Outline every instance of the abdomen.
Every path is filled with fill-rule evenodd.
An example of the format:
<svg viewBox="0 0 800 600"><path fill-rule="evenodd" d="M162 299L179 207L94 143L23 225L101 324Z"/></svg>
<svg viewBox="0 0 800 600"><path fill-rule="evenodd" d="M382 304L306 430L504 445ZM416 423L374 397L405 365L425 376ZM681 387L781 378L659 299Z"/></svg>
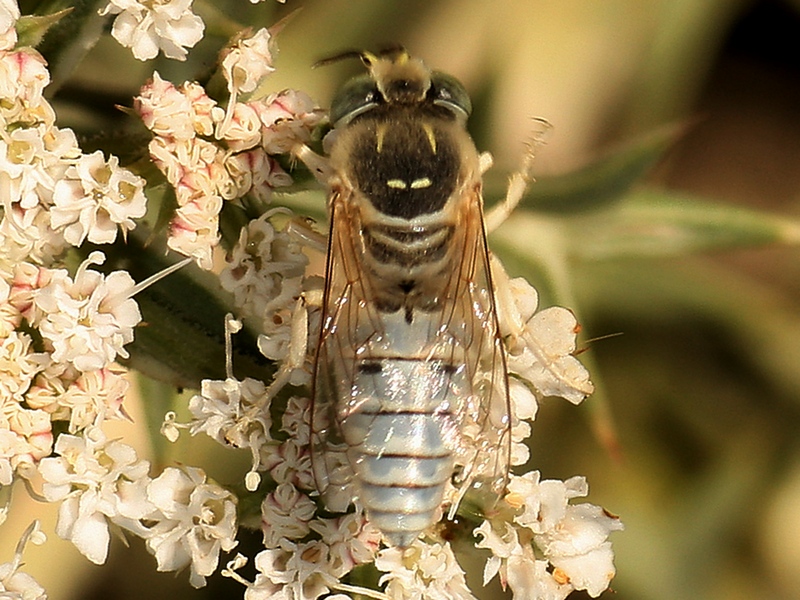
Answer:
<svg viewBox="0 0 800 600"><path fill-rule="evenodd" d="M455 412L466 387L464 370L453 363L453 344L436 342L428 336L424 321L438 320L437 316L420 314L409 324L402 318L388 319L392 330L386 332L386 338L370 345L367 357L356 360L356 372L346 415L341 424L342 435L349 448L347 454L352 469L357 493L372 523L382 531L392 545L407 547L423 531L436 521L447 483L453 473L455 448L459 434ZM449 346L448 354L441 352Z"/></svg>

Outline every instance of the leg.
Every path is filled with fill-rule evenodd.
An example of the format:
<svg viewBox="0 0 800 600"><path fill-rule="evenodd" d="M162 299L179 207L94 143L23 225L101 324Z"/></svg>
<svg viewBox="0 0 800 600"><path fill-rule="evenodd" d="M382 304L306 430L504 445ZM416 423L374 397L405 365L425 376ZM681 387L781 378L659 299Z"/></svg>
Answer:
<svg viewBox="0 0 800 600"><path fill-rule="evenodd" d="M535 156L535 152L538 147L545 143L546 134L553 128L546 120L537 117L536 121L537 127L532 136L531 141L526 144L527 148L520 169L513 173L510 178L505 199L485 215L485 223L487 234L492 232L508 218L522 199L529 183L533 181L531 170Z"/></svg>
<svg viewBox="0 0 800 600"><path fill-rule="evenodd" d="M313 220L309 218L294 217L286 226L286 231L289 235L303 245L318 252L325 253L327 250L327 237L312 228Z"/></svg>
<svg viewBox="0 0 800 600"><path fill-rule="evenodd" d="M291 151L292 156L302 161L319 182L324 185L327 185L331 172L329 161L324 157L317 154L305 144L297 144Z"/></svg>

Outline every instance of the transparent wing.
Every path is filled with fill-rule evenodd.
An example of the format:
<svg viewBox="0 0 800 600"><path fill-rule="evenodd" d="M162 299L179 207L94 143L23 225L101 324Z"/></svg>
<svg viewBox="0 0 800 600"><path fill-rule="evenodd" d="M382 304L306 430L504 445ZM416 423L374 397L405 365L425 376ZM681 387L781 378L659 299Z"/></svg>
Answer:
<svg viewBox="0 0 800 600"><path fill-rule="evenodd" d="M464 197L460 214L461 222L458 230L462 231L460 269L450 278L445 295L452 300L452 311L442 323L442 328L456 336L461 336L466 350L465 370L471 388L459 399L457 413L460 434L456 455L456 464L460 469L453 481L458 486L467 486L477 478L490 478L498 492L505 486L509 468L511 444L511 418L505 352L499 330L480 195L476 192Z"/></svg>
<svg viewBox="0 0 800 600"><path fill-rule="evenodd" d="M508 387L504 352L498 329L480 197L476 189L473 194L461 197L452 244L456 267L448 271L441 281L430 281L425 284L436 288L437 308L419 316L424 340L414 353L413 361L446 364L452 371L447 376L449 405L446 416L449 443L456 467L455 485L464 489L477 478L491 478L501 485L505 482L510 454L510 425ZM376 295L361 259L359 215L347 196L332 197L332 205L322 325L315 363L312 417L312 462L318 488L323 491L330 510L343 510L353 495L346 489L353 474L346 456L348 447L341 432L343 419L360 408L356 381L357 363L388 331L397 332L400 317L376 310ZM434 378L440 371L431 366L429 371ZM421 385L409 379L404 385Z"/></svg>
<svg viewBox="0 0 800 600"><path fill-rule="evenodd" d="M349 198L337 195L331 199L331 208L322 320L315 362L312 395L311 430L311 446L312 466L318 490L326 495L327 504L332 511L344 511L352 498L347 489L352 473L346 454L347 446L341 434L341 417L338 407L340 399L349 397L353 385L355 369L355 352L360 342L355 338L360 323L375 318L366 301L371 295L366 288L368 283L361 273L357 240L358 225Z"/></svg>

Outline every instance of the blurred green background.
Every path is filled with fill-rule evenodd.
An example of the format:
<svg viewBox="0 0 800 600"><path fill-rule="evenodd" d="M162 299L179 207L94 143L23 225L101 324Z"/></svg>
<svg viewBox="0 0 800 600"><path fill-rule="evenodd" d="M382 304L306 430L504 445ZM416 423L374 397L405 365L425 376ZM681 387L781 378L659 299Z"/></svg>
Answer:
<svg viewBox="0 0 800 600"><path fill-rule="evenodd" d="M195 10L205 17L209 33L185 64L156 60L158 72L178 83L212 67L219 44L240 23L262 27L302 6L280 37L274 88L299 87L326 106L338 85L360 68L351 62L310 70L313 61L350 48L376 49L399 42L434 68L456 75L472 94L475 110L471 125L478 147L495 155L488 205L502 197L502 179L518 165L534 126L531 117L544 117L554 125L546 144L537 151L535 174L539 181L523 211L493 235L492 245L514 275L526 275L541 291L543 305L564 304L575 310L583 326L581 357L591 368L599 392L578 408L558 399L545 400L534 426L532 465L546 477L588 476L591 501L622 517L626 530L613 536L618 574L606 596L621 600L800 598L800 264L797 246L800 224L800 2L725 0L288 0L284 6L271 0L254 6L245 0L205 3L196 0ZM198 591L189 590L185 574L154 574L154 562L136 541L132 550L112 547L110 568L93 567L58 540L27 552L28 570L47 586L52 599L240 597L241 592L223 582ZM114 126L121 117L112 104L127 104L151 71L108 37L95 48L55 98L61 125L87 132ZM633 185L628 179L631 171L646 175ZM11 512L20 531L28 523Z"/></svg>

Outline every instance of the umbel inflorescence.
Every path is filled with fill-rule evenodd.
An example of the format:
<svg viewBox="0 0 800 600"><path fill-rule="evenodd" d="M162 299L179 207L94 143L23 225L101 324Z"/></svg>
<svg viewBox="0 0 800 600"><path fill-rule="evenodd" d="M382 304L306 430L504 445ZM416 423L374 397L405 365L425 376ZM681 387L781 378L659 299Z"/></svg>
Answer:
<svg viewBox="0 0 800 600"><path fill-rule="evenodd" d="M142 288L125 269L102 274L103 251L85 252L79 261L69 261L90 243L102 247L135 230L153 197L153 172L99 151L83 153L72 130L60 127L44 92L51 76L40 53L18 41L17 27L26 21L12 1L0 3L0 444L0 486L6 515L10 485L23 481L37 500L58 505L57 533L96 565L106 562L112 530L143 538L160 571L188 569L190 584L199 587L217 570L241 582L247 599L340 599L358 593L380 598L471 598L481 590L470 590L446 533L450 517L461 509L470 526L462 534L486 556L483 584L496 578L518 598L564 598L576 589L597 597L615 575L609 533L622 528L619 520L592 504L571 502L589 494L585 479L542 480L538 472L510 473L499 500L478 492L449 490L440 512L441 521L404 549L386 545L359 505L328 506L318 492L310 461L311 365L320 328L323 280L308 258L320 254L319 236L305 228L301 217L280 206L280 189L294 184L288 158L312 142L327 116L307 94L293 89L261 94L272 72L276 29L242 33L220 52L219 70L227 85L225 99L214 98L197 82L170 83L155 71L133 102L134 110L151 134L146 155L174 193L175 206L162 232L167 246L216 274L232 299L231 311L257 325L261 353L276 364L273 378L236 380L229 366L225 380L206 379L187 405L192 419L184 424L168 413L161 431L169 438L204 433L224 446L249 450L252 468L242 476L246 493L260 497L258 513L243 514L239 481L212 482L199 465L169 465L158 472L124 440L110 439L103 428L109 420L127 418L123 404L129 385L124 360L142 317L135 296ZM528 439L540 397L557 395L577 404L594 390L586 371L575 357L577 322L570 310L556 307L538 311L536 290L521 279L509 279L496 257L492 259L499 328L507 361L510 403L510 463L517 468L529 462ZM100 15L115 15L112 35L142 60L161 53L180 60L202 36L204 26L187 1L141 3L110 2ZM45 598L45 591L21 568L25 543L43 538L36 526L27 531L10 561L0 565L0 593L13 597ZM222 206L244 202L261 213L244 226L227 254L220 250ZM238 527L259 527L264 549L252 558L235 553ZM378 589L364 589L359 572L377 568ZM249 560L256 566L256 578L247 581L238 571ZM231 317L225 328L232 336L241 324Z"/></svg>

